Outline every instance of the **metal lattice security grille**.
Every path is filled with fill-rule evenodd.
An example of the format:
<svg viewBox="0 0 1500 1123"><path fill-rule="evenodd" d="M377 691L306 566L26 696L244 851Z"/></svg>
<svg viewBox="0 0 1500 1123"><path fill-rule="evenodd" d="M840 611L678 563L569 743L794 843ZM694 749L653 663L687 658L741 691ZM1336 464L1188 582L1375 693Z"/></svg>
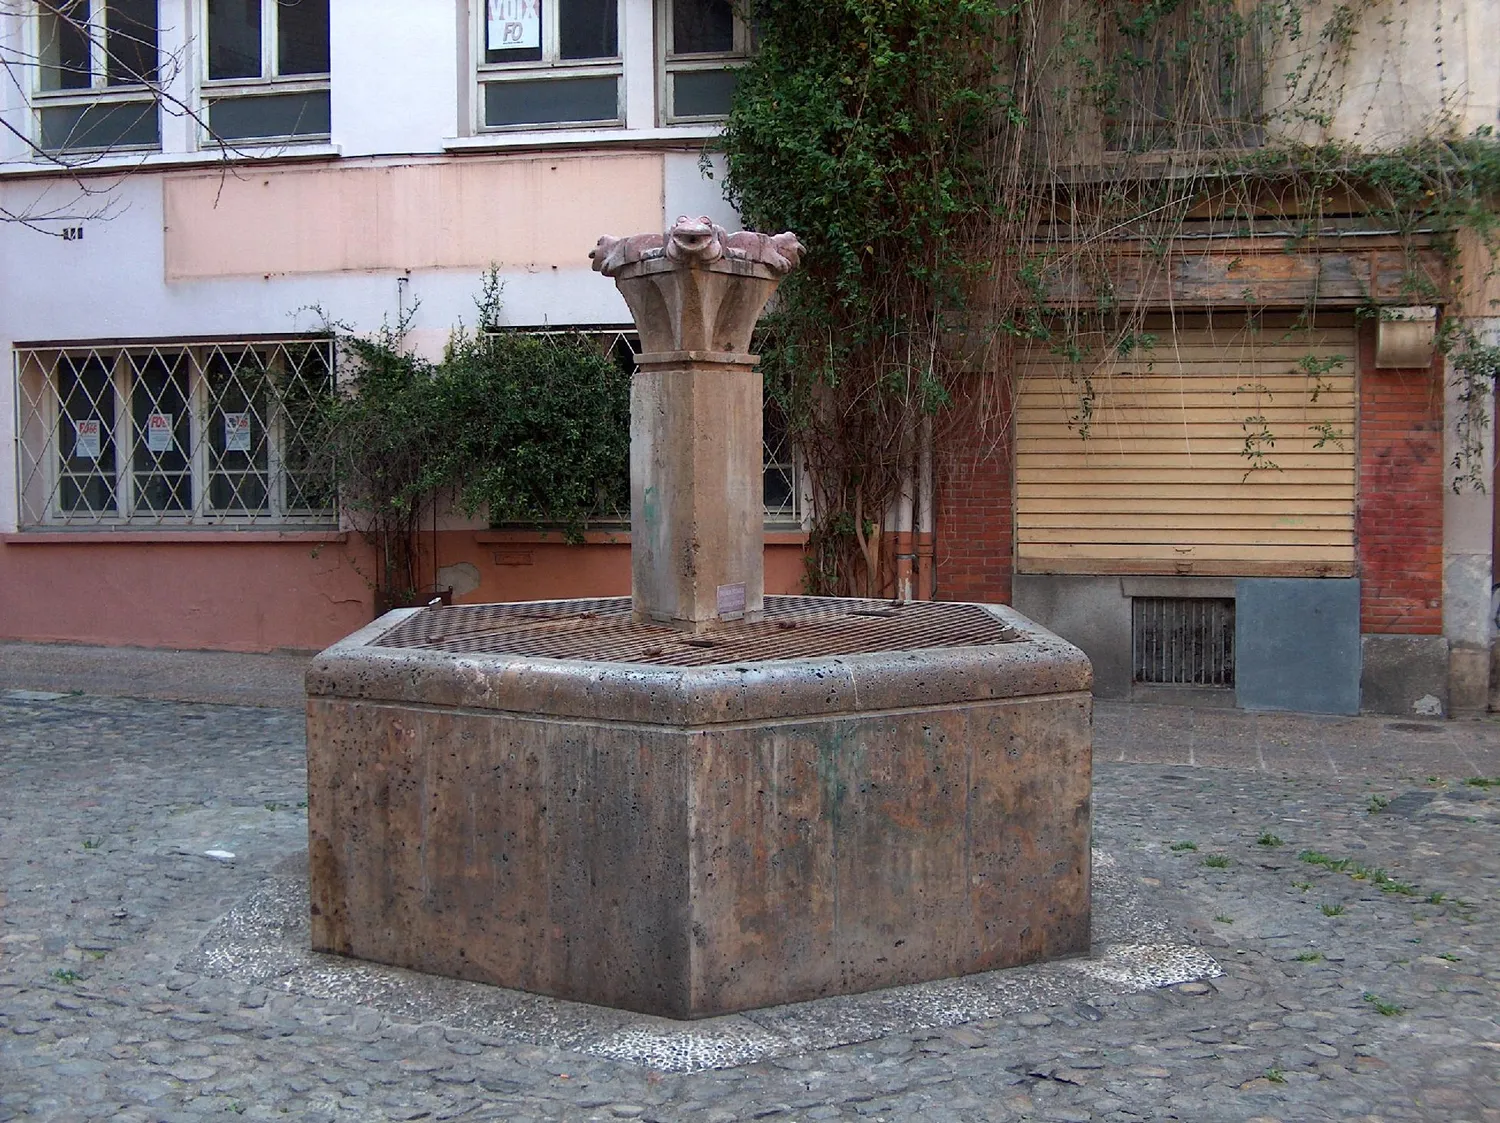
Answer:
<svg viewBox="0 0 1500 1123"><path fill-rule="evenodd" d="M310 444L317 407L334 389L333 347L329 340L292 340L118 345L17 350L21 523L26 526L80 526L110 524L189 525L284 523L327 525L335 520L334 488L326 470L315 463Z"/></svg>
<svg viewBox="0 0 1500 1123"><path fill-rule="evenodd" d="M1233 599L1180 598L1132 598L1133 679L1138 683L1229 687L1234 684L1234 659L1235 603Z"/></svg>
<svg viewBox="0 0 1500 1123"><path fill-rule="evenodd" d="M802 522L802 490L799 463L783 413L772 399L766 398L763 425L763 477L764 519L766 527L799 528ZM640 351L639 337L635 331L615 328L577 328L536 334L579 334L594 340L604 354L611 356L622 368L634 372L635 357ZM629 511L614 512L613 522L629 523ZM609 521L607 515L598 521Z"/></svg>

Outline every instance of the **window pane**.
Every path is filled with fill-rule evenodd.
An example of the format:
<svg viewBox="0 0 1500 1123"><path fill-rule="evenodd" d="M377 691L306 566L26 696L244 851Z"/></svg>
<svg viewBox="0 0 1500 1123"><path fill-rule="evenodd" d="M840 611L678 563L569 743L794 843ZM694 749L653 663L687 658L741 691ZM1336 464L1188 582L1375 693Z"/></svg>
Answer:
<svg viewBox="0 0 1500 1123"><path fill-rule="evenodd" d="M507 63L540 61L542 57L542 0L487 0L485 8L486 16L485 42L487 63Z"/></svg>
<svg viewBox="0 0 1500 1123"><path fill-rule="evenodd" d="M676 54L732 52L734 48L734 25L733 8L730 0L673 0L671 53Z"/></svg>
<svg viewBox="0 0 1500 1123"><path fill-rule="evenodd" d="M325 74L330 72L329 0L277 0L278 75Z"/></svg>
<svg viewBox="0 0 1500 1123"><path fill-rule="evenodd" d="M208 50L210 79L255 78L262 75L261 9L260 0L208 0Z"/></svg>
<svg viewBox="0 0 1500 1123"><path fill-rule="evenodd" d="M617 77L610 76L594 78L544 79L487 83L485 87L485 119L488 126L600 121L617 121L619 117Z"/></svg>
<svg viewBox="0 0 1500 1123"><path fill-rule="evenodd" d="M265 354L247 348L228 353L216 350L210 357L205 370L209 401L208 421L209 465L208 503L212 510L239 513L263 512L269 510L268 471L269 448L266 424L269 389Z"/></svg>
<svg viewBox="0 0 1500 1123"><path fill-rule="evenodd" d="M563 59L612 58L618 55L618 0L560 0L559 13L560 54Z"/></svg>
<svg viewBox="0 0 1500 1123"><path fill-rule="evenodd" d="M105 9L107 68L107 80L110 85L132 84L157 81L158 75L157 48L157 0L109 0Z"/></svg>
<svg viewBox="0 0 1500 1123"><path fill-rule="evenodd" d="M115 398L108 364L98 355L83 358L61 357L57 367L57 391L59 400L58 453L60 460L59 500L63 513L116 511L115 479L116 471L115 420Z"/></svg>
<svg viewBox="0 0 1500 1123"><path fill-rule="evenodd" d="M673 91L673 117L726 116L729 112L732 96L738 80L738 71L734 69L682 71L672 75Z"/></svg>
<svg viewBox="0 0 1500 1123"><path fill-rule="evenodd" d="M153 353L129 356L134 372L131 396L131 413L133 425L132 466L135 510L184 511L191 509L193 499L189 463L191 432L187 392L188 370L187 355L181 352Z"/></svg>
<svg viewBox="0 0 1500 1123"><path fill-rule="evenodd" d="M43 91L90 88L90 47L86 26L88 18L88 0L44 0L39 13L39 38L40 86Z"/></svg>
<svg viewBox="0 0 1500 1123"><path fill-rule="evenodd" d="M49 151L104 149L120 147L156 147L160 144L157 107L154 101L77 106L44 107L40 110L41 146Z"/></svg>
<svg viewBox="0 0 1500 1123"><path fill-rule="evenodd" d="M285 511L292 512L332 510L336 504L330 464L315 452L325 408L334 391L331 346L327 344L287 345L282 352L284 370L278 379L277 387Z"/></svg>
<svg viewBox="0 0 1500 1123"><path fill-rule="evenodd" d="M209 106L209 126L215 136L228 140L248 140L296 136L325 136L330 134L330 95L328 90L294 94L275 94L226 98L211 102Z"/></svg>

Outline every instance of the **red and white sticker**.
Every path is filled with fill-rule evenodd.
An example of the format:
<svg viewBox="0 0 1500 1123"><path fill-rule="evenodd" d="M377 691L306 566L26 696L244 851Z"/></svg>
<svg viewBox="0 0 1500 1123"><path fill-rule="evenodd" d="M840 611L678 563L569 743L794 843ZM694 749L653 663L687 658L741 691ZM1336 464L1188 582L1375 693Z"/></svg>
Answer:
<svg viewBox="0 0 1500 1123"><path fill-rule="evenodd" d="M174 448L173 414L153 412L147 416L147 449L152 452L163 452L170 451Z"/></svg>
<svg viewBox="0 0 1500 1123"><path fill-rule="evenodd" d="M247 453L251 451L251 415L247 412L224 413L224 448L226 452L238 452Z"/></svg>
<svg viewBox="0 0 1500 1123"><path fill-rule="evenodd" d="M97 460L101 453L102 423L99 418L76 420L74 424L75 440L73 454L74 458Z"/></svg>

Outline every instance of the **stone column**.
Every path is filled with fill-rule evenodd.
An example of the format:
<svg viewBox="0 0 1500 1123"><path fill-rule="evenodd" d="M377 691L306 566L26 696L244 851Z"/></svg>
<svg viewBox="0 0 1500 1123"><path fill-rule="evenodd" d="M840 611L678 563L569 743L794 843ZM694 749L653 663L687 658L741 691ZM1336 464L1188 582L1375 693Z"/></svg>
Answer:
<svg viewBox="0 0 1500 1123"><path fill-rule="evenodd" d="M706 218L682 219L666 234L602 239L592 255L596 269L614 278L631 311L642 341L631 401L632 592L635 619L698 633L731 621L760 619L763 609L762 381L749 348L753 326L784 274L795 265L801 249L792 235L727 234Z"/></svg>

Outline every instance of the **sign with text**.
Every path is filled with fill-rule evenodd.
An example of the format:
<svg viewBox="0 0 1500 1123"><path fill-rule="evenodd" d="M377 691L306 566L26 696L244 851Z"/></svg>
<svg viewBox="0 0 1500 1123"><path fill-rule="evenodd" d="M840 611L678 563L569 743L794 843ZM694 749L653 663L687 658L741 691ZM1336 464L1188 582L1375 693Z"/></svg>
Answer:
<svg viewBox="0 0 1500 1123"><path fill-rule="evenodd" d="M251 415L247 412L226 413L224 415L224 451L229 452L249 453L251 449Z"/></svg>
<svg viewBox="0 0 1500 1123"><path fill-rule="evenodd" d="M173 414L153 412L148 415L147 424L147 450L157 453L170 451L174 448L173 425Z"/></svg>
<svg viewBox="0 0 1500 1123"><path fill-rule="evenodd" d="M716 586L716 603L717 615L724 620L742 619L745 613L747 600L746 587L743 583Z"/></svg>
<svg viewBox="0 0 1500 1123"><path fill-rule="evenodd" d="M541 25L540 0L487 0L487 46L490 51L541 47Z"/></svg>
<svg viewBox="0 0 1500 1123"><path fill-rule="evenodd" d="M73 454L75 458L97 460L101 453L102 421L96 418L74 421L75 442Z"/></svg>

